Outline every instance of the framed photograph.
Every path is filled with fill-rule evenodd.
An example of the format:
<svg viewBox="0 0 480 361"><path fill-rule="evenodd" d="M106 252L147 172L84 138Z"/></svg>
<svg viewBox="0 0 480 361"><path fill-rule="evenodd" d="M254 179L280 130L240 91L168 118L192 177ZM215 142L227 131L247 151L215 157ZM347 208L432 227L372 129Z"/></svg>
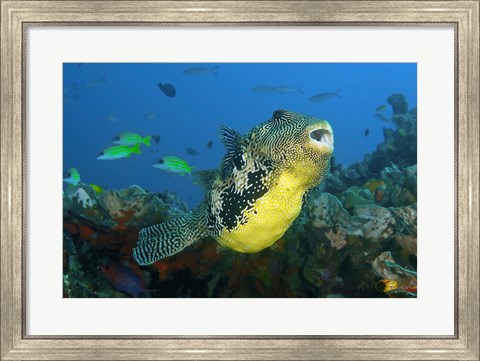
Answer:
<svg viewBox="0 0 480 361"><path fill-rule="evenodd" d="M344 1L150 1L1 1L1 315L1 360L217 359L408 360L479 360L479 316L479 1L402 2Z"/></svg>
<svg viewBox="0 0 480 361"><path fill-rule="evenodd" d="M63 63L63 166L64 298L140 297L145 298L358 298L417 297L416 251L417 63L199 63ZM257 114L269 119L259 125ZM309 115L322 112L322 119ZM228 119L227 125L221 124L220 119Z"/></svg>

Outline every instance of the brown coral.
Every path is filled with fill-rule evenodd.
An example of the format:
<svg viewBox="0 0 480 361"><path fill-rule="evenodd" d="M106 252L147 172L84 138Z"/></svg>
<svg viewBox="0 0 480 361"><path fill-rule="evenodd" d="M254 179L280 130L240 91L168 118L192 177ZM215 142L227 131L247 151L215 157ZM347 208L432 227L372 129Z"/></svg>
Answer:
<svg viewBox="0 0 480 361"><path fill-rule="evenodd" d="M342 249L343 247L347 245L347 241L345 240L346 236L346 233L342 231L339 231L336 233L331 230L327 232L326 231L325 235L330 241L332 248L334 248L338 250Z"/></svg>
<svg viewBox="0 0 480 361"><path fill-rule="evenodd" d="M417 237L412 235L396 234L395 239L399 245L401 247L406 250L409 254L417 256Z"/></svg>

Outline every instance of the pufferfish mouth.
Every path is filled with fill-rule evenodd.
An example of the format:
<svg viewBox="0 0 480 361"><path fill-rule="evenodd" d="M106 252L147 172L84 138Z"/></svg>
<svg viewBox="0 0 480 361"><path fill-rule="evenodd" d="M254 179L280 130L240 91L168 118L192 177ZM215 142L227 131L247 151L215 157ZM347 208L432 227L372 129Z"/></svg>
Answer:
<svg viewBox="0 0 480 361"><path fill-rule="evenodd" d="M309 135L311 140L312 140L318 145L323 146L327 146L327 147L332 149L333 151L334 142L333 133L330 129L326 129L324 127L320 128L316 128L310 131Z"/></svg>

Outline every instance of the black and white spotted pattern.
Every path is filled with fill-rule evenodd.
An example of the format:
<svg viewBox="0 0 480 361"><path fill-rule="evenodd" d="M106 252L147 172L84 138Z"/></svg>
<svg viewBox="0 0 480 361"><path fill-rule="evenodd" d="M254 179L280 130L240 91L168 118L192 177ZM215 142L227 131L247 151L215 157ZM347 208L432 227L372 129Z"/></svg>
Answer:
<svg viewBox="0 0 480 361"><path fill-rule="evenodd" d="M207 224L209 231L218 236L223 229L230 231L237 229L237 227L249 221L245 216L246 212L252 209L255 202L269 191L269 182L272 177L274 169L269 159L258 162L254 161L248 157L241 169L234 169L227 180L218 182L216 187L211 192L207 208L208 217Z"/></svg>

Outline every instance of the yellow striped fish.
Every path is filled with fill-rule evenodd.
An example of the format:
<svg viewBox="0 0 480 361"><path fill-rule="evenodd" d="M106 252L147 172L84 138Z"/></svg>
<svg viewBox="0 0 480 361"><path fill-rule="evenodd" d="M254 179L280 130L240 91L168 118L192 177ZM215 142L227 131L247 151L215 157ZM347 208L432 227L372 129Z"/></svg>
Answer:
<svg viewBox="0 0 480 361"><path fill-rule="evenodd" d="M113 160L125 158L130 157L133 153L137 154L141 154L139 147L141 144L137 144L132 147L121 145L112 146L104 150L96 156L98 160Z"/></svg>
<svg viewBox="0 0 480 361"><path fill-rule="evenodd" d="M140 135L135 133L129 132L125 132L116 136L112 139L112 143L118 145L133 146L139 143L145 144L146 146L150 147L150 139L153 137L150 135L143 137Z"/></svg>
<svg viewBox="0 0 480 361"><path fill-rule="evenodd" d="M152 165L153 167L170 173L174 173L183 176L187 173L190 177L191 171L194 167L189 166L187 162L179 157L173 156L165 156L160 158L157 162Z"/></svg>

